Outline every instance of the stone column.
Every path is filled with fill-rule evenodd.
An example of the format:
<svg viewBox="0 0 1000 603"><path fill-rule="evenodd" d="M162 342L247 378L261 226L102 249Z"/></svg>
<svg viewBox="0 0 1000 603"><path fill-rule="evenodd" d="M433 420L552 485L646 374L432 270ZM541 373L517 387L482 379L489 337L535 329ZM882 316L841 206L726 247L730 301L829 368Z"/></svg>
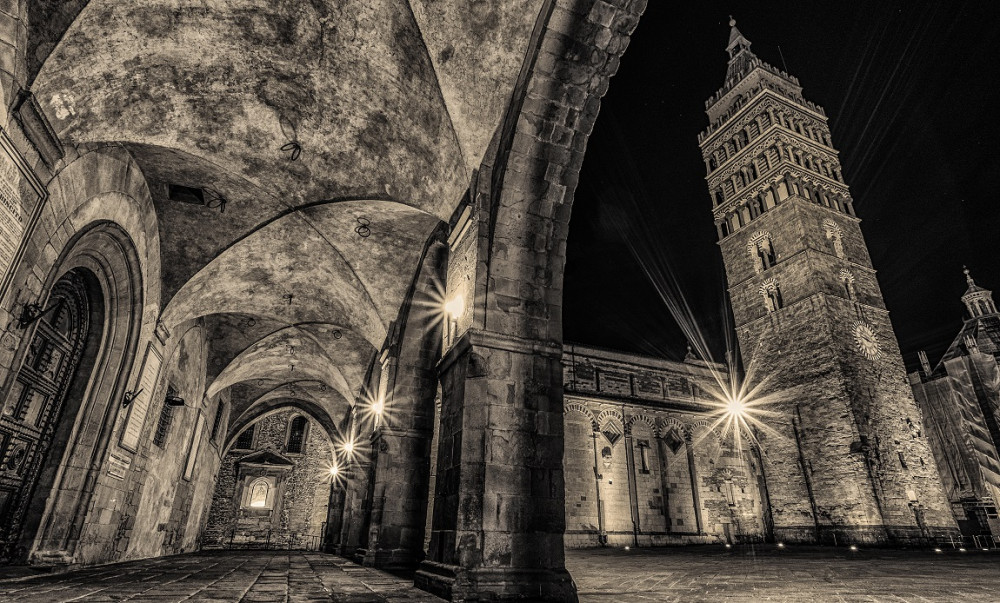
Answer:
<svg viewBox="0 0 1000 603"><path fill-rule="evenodd" d="M381 430L375 444L379 451L374 474L375 484L367 551L363 561L364 565L390 570L413 570L422 558L428 487L431 429L386 429Z"/></svg>
<svg viewBox="0 0 1000 603"><path fill-rule="evenodd" d="M435 285L445 278L443 270L447 263L447 246L436 240L429 247L419 280L421 285L408 305L405 324L382 369L384 411L374 444L377 452L374 474L374 496L369 538L364 564L389 570L413 570L423 557L430 475L430 453L433 430L437 384L436 365L441 356L442 327L439 312L426 310L441 305L434 297Z"/></svg>
<svg viewBox="0 0 1000 603"><path fill-rule="evenodd" d="M414 581L418 587L454 600L477 598L576 601L575 588L564 566L564 510L562 384L561 347L470 328L445 356L441 364L442 410L434 523L428 561L422 563Z"/></svg>
<svg viewBox="0 0 1000 603"><path fill-rule="evenodd" d="M367 459L353 462L347 474L347 481L340 543L337 549L338 553L347 557L353 557L365 543L367 534L367 517L370 511L369 484L371 469L371 462Z"/></svg>
<svg viewBox="0 0 1000 603"><path fill-rule="evenodd" d="M340 481L335 479L331 485L326 527L324 535L323 551L330 553L337 553L339 549L344 516L344 511L345 495L344 484Z"/></svg>

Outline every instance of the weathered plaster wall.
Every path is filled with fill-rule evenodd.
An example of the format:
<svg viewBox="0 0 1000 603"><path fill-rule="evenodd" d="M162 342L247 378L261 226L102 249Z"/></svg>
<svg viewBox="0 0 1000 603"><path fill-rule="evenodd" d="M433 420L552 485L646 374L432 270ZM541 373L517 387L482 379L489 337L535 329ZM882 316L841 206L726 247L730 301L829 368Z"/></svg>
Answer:
<svg viewBox="0 0 1000 603"><path fill-rule="evenodd" d="M178 333L179 340L163 368L164 377L156 391L145 426L142 446L135 462L141 472L141 495L138 500L128 554L129 558L154 556L197 550L206 508L210 503L210 489L218 469L221 434L211 441L211 430L217 401L204 398L207 344L204 329L194 326L185 333ZM169 385L185 400L185 405L173 408L171 422L162 446L157 446L153 441ZM193 474L189 479L184 476L188 454L197 454ZM193 443L198 421L203 423L199 441Z"/></svg>

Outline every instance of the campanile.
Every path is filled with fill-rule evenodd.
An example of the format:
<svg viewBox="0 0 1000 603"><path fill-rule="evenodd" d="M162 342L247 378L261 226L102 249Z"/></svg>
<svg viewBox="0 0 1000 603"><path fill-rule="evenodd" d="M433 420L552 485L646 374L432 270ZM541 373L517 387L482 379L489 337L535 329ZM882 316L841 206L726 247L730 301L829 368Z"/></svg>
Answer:
<svg viewBox="0 0 1000 603"><path fill-rule="evenodd" d="M761 418L770 427L758 434L764 456L774 533L777 540L874 543L921 540L957 530L941 487L884 302L822 108L804 98L798 79L762 61L750 49L750 43L732 21L724 86L705 103L710 125L699 137L746 377L761 387L757 395L773 398L775 415Z"/></svg>

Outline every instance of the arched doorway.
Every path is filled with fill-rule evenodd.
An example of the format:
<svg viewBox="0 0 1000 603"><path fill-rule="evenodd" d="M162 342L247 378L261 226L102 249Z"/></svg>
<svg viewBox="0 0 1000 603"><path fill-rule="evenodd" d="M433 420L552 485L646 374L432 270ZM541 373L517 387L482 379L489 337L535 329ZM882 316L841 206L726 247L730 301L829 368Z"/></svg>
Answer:
<svg viewBox="0 0 1000 603"><path fill-rule="evenodd" d="M34 323L25 355L9 389L0 418L0 525L0 560L7 562L25 561L41 516L40 502L52 484L58 460L64 452L82 397L70 395L91 372L103 321L103 295L92 274L82 268L64 274L52 288L45 313Z"/></svg>

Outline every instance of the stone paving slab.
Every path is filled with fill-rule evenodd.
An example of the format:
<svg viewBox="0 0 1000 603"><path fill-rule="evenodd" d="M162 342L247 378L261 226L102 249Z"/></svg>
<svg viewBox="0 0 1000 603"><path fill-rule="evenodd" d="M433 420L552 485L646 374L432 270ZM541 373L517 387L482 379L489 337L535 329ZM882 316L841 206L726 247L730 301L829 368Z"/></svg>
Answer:
<svg viewBox="0 0 1000 603"><path fill-rule="evenodd" d="M82 569L59 574L50 574L12 580L0 580L0 602L61 603L75 601L92 603L122 601L168 603L192 602L203 603L304 603L319 602L352 603L440 603L441 599L414 588L411 582L373 569L361 567L342 558L318 553L259 551L232 551L173 556Z"/></svg>
<svg viewBox="0 0 1000 603"><path fill-rule="evenodd" d="M773 601L785 603L869 602L1000 602L1000 551L946 551L865 550L850 552L847 548L789 546L780 550L773 546L735 547L727 549L720 545L661 549L634 549L628 552L618 549L572 550L566 552L566 564L577 585L581 603L636 602L744 602Z"/></svg>
<svg viewBox="0 0 1000 603"><path fill-rule="evenodd" d="M660 549L566 551L567 566L576 582L582 603L637 602L724 602L842 603L991 602L1000 602L1000 551L989 552L864 550L853 553L845 549L814 547L738 547L706 546ZM99 602L300 603L317 602L354 603L438 603L442 600L412 587L412 582L332 556L316 553L242 551L201 553L129 562L14 580L0 580L0 602L62 603L72 601Z"/></svg>

